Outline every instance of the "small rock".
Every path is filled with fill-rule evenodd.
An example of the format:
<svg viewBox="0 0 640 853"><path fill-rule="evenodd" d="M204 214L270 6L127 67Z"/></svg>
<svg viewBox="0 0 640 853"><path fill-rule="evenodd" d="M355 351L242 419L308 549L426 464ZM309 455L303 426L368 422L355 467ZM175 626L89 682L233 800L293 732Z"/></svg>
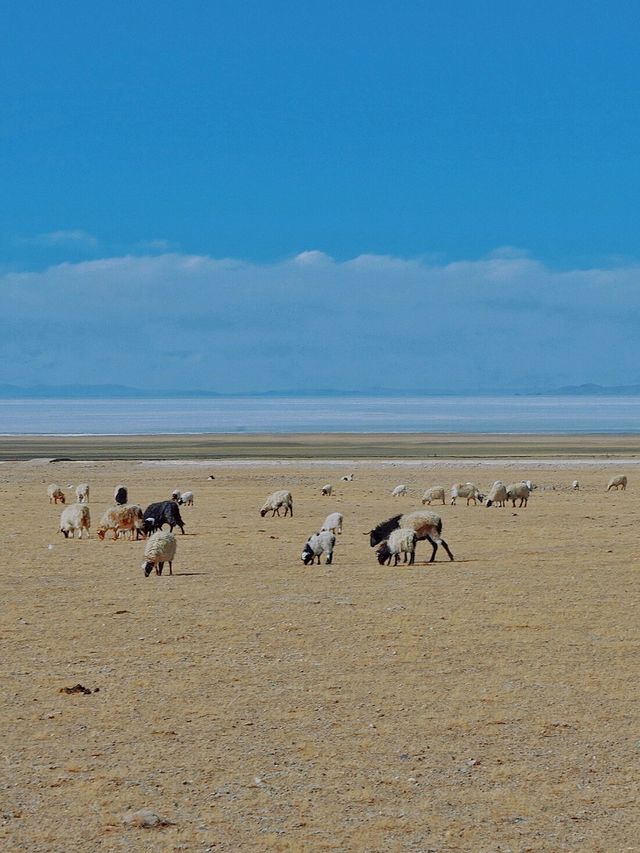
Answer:
<svg viewBox="0 0 640 853"><path fill-rule="evenodd" d="M143 809L136 812L129 812L122 817L122 823L126 826L131 828L135 827L144 828L164 827L171 825L175 825L175 822L169 820L158 815L152 811L147 809Z"/></svg>

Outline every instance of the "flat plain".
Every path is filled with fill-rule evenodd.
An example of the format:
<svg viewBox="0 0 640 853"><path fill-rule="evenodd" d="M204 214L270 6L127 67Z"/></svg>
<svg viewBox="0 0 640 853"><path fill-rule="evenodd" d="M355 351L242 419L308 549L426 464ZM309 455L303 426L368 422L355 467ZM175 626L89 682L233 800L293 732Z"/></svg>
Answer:
<svg viewBox="0 0 640 853"><path fill-rule="evenodd" d="M638 584L640 484L636 459L611 460L602 446L590 462L569 456L510 459L509 444L497 441L499 460L483 459L336 462L285 460L263 449L264 461L165 464L151 461L6 462L0 466L3 507L2 730L0 846L9 851L310 851L618 851L639 849ZM128 484L130 499L142 505L168 497L174 487L195 491L195 506L183 508L187 535L179 535L174 574L143 578L141 541L64 540L57 528L61 507L49 505L45 487L55 481L65 489L89 481L94 530L118 483ZM425 487L472 480L485 489L495 479L533 479L538 485L527 508L437 505L455 562L440 551L429 565L430 546L420 542L416 566L380 567L364 533L391 515L418 509ZM306 539L333 509L345 514L332 566L303 567L299 554ZM294 518L260 517L259 510L267 494L288 487L294 495ZM163 828L127 828L122 818L141 809L149 809L171 822ZM628 473L628 491L604 492L613 473ZM408 497L393 499L389 491L401 482L408 485ZM80 683L93 692L86 695L59 692ZM638 447L629 443L618 451L632 458ZM319 496L327 481L335 486L332 497Z"/></svg>

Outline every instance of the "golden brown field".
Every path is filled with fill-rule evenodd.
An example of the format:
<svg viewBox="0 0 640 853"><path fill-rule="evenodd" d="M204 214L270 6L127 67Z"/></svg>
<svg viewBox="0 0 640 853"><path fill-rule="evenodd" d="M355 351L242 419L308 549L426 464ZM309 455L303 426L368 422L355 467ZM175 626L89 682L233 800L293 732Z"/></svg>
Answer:
<svg viewBox="0 0 640 853"><path fill-rule="evenodd" d="M307 464L300 462L166 466L135 461L82 463L10 462L0 466L3 509L2 732L0 848L7 851L489 851L619 851L639 849L638 590L640 479L633 464L607 465L603 455L599 464L502 462ZM118 482L129 485L130 500L143 504L169 497L174 486L195 491L195 506L182 509L187 535L179 538L174 575L144 578L140 566L144 542L63 539L57 528L61 507L48 505L46 485L56 481L64 488L88 480L94 529ZM455 563L439 551L436 564L425 563L431 547L420 542L415 567L380 568L363 532L393 514L418 508L424 487L470 480L485 488L497 477L510 481L529 477L541 486L524 509L438 506ZM303 543L334 508L344 513L345 525L332 566L304 567L299 558ZM257 512L267 494L284 486L294 495L295 517L261 519ZM124 815L146 807L174 823L163 828L126 828ZM629 474L628 491L604 493L607 478L618 471ZM66 695L59 689L81 683L92 695ZM391 499L389 491L400 482L409 486L407 498ZM319 497L324 482L335 485L332 498ZM350 484L339 479L350 470L356 475ZM577 493L568 488L575 478L583 485Z"/></svg>

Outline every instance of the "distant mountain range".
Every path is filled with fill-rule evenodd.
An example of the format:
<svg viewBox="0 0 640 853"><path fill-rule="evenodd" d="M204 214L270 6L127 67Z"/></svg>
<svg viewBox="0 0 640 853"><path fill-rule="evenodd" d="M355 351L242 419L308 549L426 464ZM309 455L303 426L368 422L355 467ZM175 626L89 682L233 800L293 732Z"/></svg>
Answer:
<svg viewBox="0 0 640 853"><path fill-rule="evenodd" d="M376 389L356 390L315 389L233 393L191 389L179 390L141 389L122 385L109 384L101 385L48 385L20 386L0 383L0 399L127 399L249 397L356 397L376 396L383 397L456 396L543 396L547 395L588 396L640 396L640 384L605 386L593 383L586 383L541 391L518 391L497 389L481 391L472 390L451 392L421 390Z"/></svg>

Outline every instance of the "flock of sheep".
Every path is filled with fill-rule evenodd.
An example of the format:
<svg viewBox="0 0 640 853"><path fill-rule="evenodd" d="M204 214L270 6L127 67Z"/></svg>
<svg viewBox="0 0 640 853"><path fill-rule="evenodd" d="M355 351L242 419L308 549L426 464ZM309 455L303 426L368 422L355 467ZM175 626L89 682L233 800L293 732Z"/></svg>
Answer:
<svg viewBox="0 0 640 853"><path fill-rule="evenodd" d="M114 540L128 531L130 540L146 539L142 567L146 578L155 570L160 576L166 561L171 575L177 547L173 529L178 526L184 535L184 526L179 507L194 505L193 492L174 490L170 499L152 503L143 511L141 506L128 503L128 489L119 484L114 491L114 504L105 510L96 531L102 541L110 530ZM402 554L404 563L414 564L417 541L428 541L432 546L430 562L434 561L439 546L443 547L451 561L455 557L442 536L443 523L441 517L431 510L423 509L409 513L396 515L382 522L368 532L371 547L378 546L376 554L379 564L397 565ZM538 487L530 480L506 484L499 480L493 483L484 495L473 482L455 483L450 490L450 503L455 506L457 499L466 499L466 504L506 507L511 500L513 507L526 507L531 492ZM47 491L50 503L65 505L60 518L60 530L65 538L89 536L91 518L88 504L90 491L89 483L81 483L75 489L76 502L67 506L64 491L56 484L49 485ZM303 547L301 559L305 565L312 564L324 554L327 566L332 563L337 534L343 533L343 514L333 511L326 518L320 530L309 537ZM272 516L293 516L293 499L290 491L283 489L270 494L259 511L262 518L270 511ZM446 489L440 485L426 490L421 498L423 506L437 502L446 503ZM607 491L627 488L627 476L616 474L608 483ZM404 483L391 490L392 497L407 496L408 488ZM327 483L321 489L321 496L332 496L332 485ZM581 486L576 479L570 487L576 491ZM351 474L341 477L344 482L352 482ZM169 525L169 531L162 531L165 524Z"/></svg>
<svg viewBox="0 0 640 853"><path fill-rule="evenodd" d="M371 547L379 546L376 553L379 563L390 565L392 557L396 566L402 554L404 563L414 564L417 541L427 540L432 546L430 562L434 561L439 546L443 547L450 559L454 561L454 556L447 543L442 537L442 519L434 512L427 510L419 510L411 513L396 515L379 524L368 533ZM497 479L490 487L486 495L473 483L455 483L450 490L450 503L455 506L457 498L466 499L467 505L483 503L487 506L506 507L511 500L513 507L526 507L531 492L538 487L530 479L507 484ZM326 564L332 564L337 532L342 533L343 515L335 512L328 515L319 531L311 535L303 547L301 559L305 565L313 564L316 559L320 564L320 555L326 553ZM293 515L293 498L288 490L280 490L269 495L260 511L262 518L270 511L272 517L280 514L280 510L284 508L284 516ZM446 489L440 485L426 490L422 497L422 506L437 502L446 503ZM606 490L626 489L628 478L624 475L616 475L610 479ZM406 496L409 488L402 483L391 490L392 497ZM321 496L332 496L332 485L328 483L321 487ZM574 491L580 488L579 482L575 479L570 486ZM345 481L353 481L353 474L341 478Z"/></svg>
<svg viewBox="0 0 640 853"><path fill-rule="evenodd" d="M174 490L169 500L154 502L143 511L141 506L128 503L128 488L119 484L114 491L114 505L107 508L102 516L96 532L99 539L104 540L108 531L112 532L114 541L128 531L130 540L142 538L146 540L142 568L147 578L155 568L156 574L161 575L166 561L171 575L178 542L172 531L177 525L184 535L184 525L179 506L193 506L194 492ZM88 483L78 484L75 490L76 502L66 506L66 496L58 484L51 484L46 488L50 503L65 505L60 518L60 531L65 538L74 538L77 530L80 540L84 537L85 530L88 539L91 522L89 503L90 488ZM169 531L161 530L165 524L169 524Z"/></svg>

